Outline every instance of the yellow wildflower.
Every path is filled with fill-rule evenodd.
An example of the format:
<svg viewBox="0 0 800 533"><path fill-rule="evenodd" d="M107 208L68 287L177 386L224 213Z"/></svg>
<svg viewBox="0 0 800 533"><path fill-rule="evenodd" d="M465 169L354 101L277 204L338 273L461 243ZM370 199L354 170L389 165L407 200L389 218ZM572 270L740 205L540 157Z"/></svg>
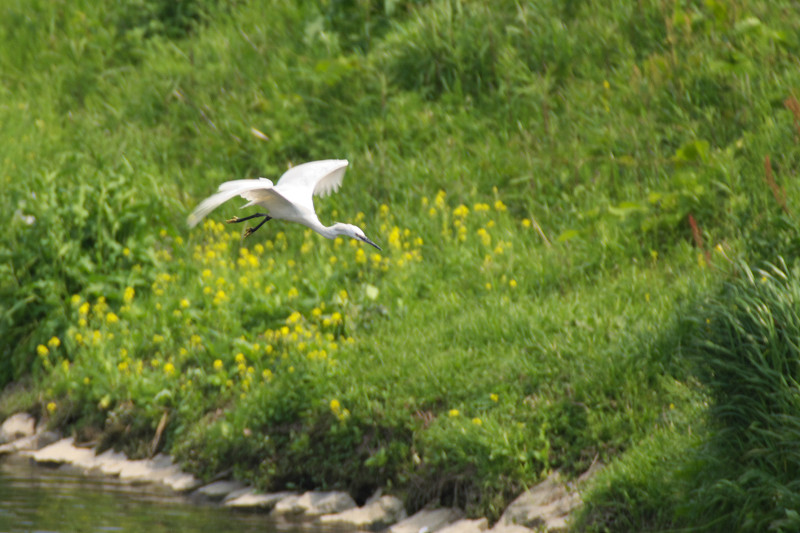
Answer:
<svg viewBox="0 0 800 533"><path fill-rule="evenodd" d="M221 370L223 367L223 363L220 359L216 359L213 363L213 368L217 371Z"/></svg>
<svg viewBox="0 0 800 533"><path fill-rule="evenodd" d="M114 324L119 322L119 318L118 317L115 313L111 312L108 312L106 316L106 322L110 324Z"/></svg>
<svg viewBox="0 0 800 533"><path fill-rule="evenodd" d="M126 304L130 304L135 296L135 292L134 288L129 286L124 290L123 299Z"/></svg>
<svg viewBox="0 0 800 533"><path fill-rule="evenodd" d="M338 413L339 412L341 407L339 401L335 399L332 399L330 403L330 408L334 413Z"/></svg>
<svg viewBox="0 0 800 533"><path fill-rule="evenodd" d="M472 423L476 425L482 425L482 421L480 418L476 417L472 419Z"/></svg>
<svg viewBox="0 0 800 533"><path fill-rule="evenodd" d="M461 204L453 210L453 215L457 217L461 217L462 218L467 216L469 212L469 208L465 205Z"/></svg>
<svg viewBox="0 0 800 533"><path fill-rule="evenodd" d="M483 228L479 228L476 233L480 237L482 242L484 246L488 246L487 247L491 245L491 237L487 231L487 230Z"/></svg>
<svg viewBox="0 0 800 533"><path fill-rule="evenodd" d="M235 357L235 362L238 364L242 364L245 362L245 358L244 354L240 352L241 353L237 353Z"/></svg>
<svg viewBox="0 0 800 533"><path fill-rule="evenodd" d="M173 363L169 362L168 363L164 365L164 371L167 376L171 376L173 375L175 371L175 367Z"/></svg>
<svg viewBox="0 0 800 533"><path fill-rule="evenodd" d="M435 198L434 203L437 208L441 208L444 207L444 203L446 195L446 191L440 190L437 194Z"/></svg>
<svg viewBox="0 0 800 533"><path fill-rule="evenodd" d="M90 306L89 302L85 302L79 307L79 311L78 309L80 315L87 315L89 311L90 307Z"/></svg>
<svg viewBox="0 0 800 533"><path fill-rule="evenodd" d="M37 353L40 357L44 357L48 355L49 354L49 350L46 345L40 344L37 347Z"/></svg>
<svg viewBox="0 0 800 533"><path fill-rule="evenodd" d="M225 301L227 299L227 295L224 290L220 289L215 295L213 303L216 305L218 305Z"/></svg>
<svg viewBox="0 0 800 533"><path fill-rule="evenodd" d="M183 308L188 308L190 305L190 303L188 299L184 298L180 300L180 307Z"/></svg>
<svg viewBox="0 0 800 533"><path fill-rule="evenodd" d="M455 409L451 409L448 413L448 416L452 417L456 417L460 414L459 410Z"/></svg>
<svg viewBox="0 0 800 533"><path fill-rule="evenodd" d="M498 402L499 398L498 394L494 393L491 393L490 396L490 400L494 402Z"/></svg>
<svg viewBox="0 0 800 533"><path fill-rule="evenodd" d="M59 338L55 336L53 336L47 343L49 347L53 348L57 348L60 346L61 342Z"/></svg>
<svg viewBox="0 0 800 533"><path fill-rule="evenodd" d="M57 408L57 404L55 402L51 401L52 402L48 402L48 404L46 406L47 411L52 414Z"/></svg>
<svg viewBox="0 0 800 533"><path fill-rule="evenodd" d="M366 255L363 249L359 247L356 251L356 263L362 264L366 263L367 260Z"/></svg>

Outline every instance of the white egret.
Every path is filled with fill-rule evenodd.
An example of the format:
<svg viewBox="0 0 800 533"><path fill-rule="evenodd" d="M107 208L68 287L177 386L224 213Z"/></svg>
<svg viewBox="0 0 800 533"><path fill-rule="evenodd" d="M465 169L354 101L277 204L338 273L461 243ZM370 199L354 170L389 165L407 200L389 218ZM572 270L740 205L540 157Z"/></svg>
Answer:
<svg viewBox="0 0 800 533"><path fill-rule="evenodd" d="M242 208L257 205L267 209L268 213L258 213L242 218L235 216L226 222L237 223L256 218L264 217L259 224L246 230L243 236L248 237L270 219L280 219L299 223L330 239L341 235L360 240L381 250L379 246L369 239L360 228L354 225L337 222L329 227L322 224L317 217L313 203L313 195L324 196L339 189L348 164L348 160L322 160L305 163L294 167L285 172L275 185L267 178L232 180L219 185L218 192L201 202L187 219L190 227L197 225L204 217L221 204L237 195L249 201Z"/></svg>

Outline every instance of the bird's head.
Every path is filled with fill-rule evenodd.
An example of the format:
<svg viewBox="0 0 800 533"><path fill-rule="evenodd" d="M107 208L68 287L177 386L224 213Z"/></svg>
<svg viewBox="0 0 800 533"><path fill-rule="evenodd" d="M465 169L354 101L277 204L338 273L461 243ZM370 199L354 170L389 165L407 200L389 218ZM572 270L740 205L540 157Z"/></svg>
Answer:
<svg viewBox="0 0 800 533"><path fill-rule="evenodd" d="M334 225L334 227L338 234L350 237L364 242L380 250L380 247L366 236L364 232L358 227L352 224L338 223Z"/></svg>

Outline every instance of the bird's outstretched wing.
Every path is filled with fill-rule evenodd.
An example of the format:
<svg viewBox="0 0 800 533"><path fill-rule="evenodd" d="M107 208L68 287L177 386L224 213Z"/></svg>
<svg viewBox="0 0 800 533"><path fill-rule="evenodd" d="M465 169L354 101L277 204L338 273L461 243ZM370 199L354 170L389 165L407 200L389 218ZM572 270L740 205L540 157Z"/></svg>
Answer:
<svg viewBox="0 0 800 533"><path fill-rule="evenodd" d="M337 190L341 184L348 164L347 160L322 160L305 163L292 168L283 174L276 185L266 178L233 180L221 184L215 194L201 202L188 218L189 227L194 227L207 215L221 204L234 197L239 196L249 201L243 207L258 205L265 207L273 217L305 223L310 219L316 219L313 203L313 195L326 195Z"/></svg>
<svg viewBox="0 0 800 533"><path fill-rule="evenodd" d="M275 187L285 198L294 204L314 211L312 196L316 195L325 196L339 189L348 165L348 160L332 160L313 161L296 166L286 171L278 181Z"/></svg>
<svg viewBox="0 0 800 533"><path fill-rule="evenodd" d="M188 223L190 227L196 226L203 218L220 205L233 197L240 196L251 201L250 197L253 192L270 190L274 187L271 180L264 178L258 179L244 179L229 181L220 185L217 193L202 201L188 217Z"/></svg>

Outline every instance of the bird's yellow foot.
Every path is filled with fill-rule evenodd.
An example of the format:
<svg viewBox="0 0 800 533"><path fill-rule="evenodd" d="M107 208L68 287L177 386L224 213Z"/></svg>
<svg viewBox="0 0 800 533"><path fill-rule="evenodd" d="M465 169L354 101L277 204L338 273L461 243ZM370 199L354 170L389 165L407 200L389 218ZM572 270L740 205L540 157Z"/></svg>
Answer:
<svg viewBox="0 0 800 533"><path fill-rule="evenodd" d="M240 221L240 220L237 216L233 216L233 217L227 220L226 219L226 223L236 223Z"/></svg>
<svg viewBox="0 0 800 533"><path fill-rule="evenodd" d="M243 235L243 238L247 238L248 237L255 232L255 228L252 227L248 227L245 231Z"/></svg>

